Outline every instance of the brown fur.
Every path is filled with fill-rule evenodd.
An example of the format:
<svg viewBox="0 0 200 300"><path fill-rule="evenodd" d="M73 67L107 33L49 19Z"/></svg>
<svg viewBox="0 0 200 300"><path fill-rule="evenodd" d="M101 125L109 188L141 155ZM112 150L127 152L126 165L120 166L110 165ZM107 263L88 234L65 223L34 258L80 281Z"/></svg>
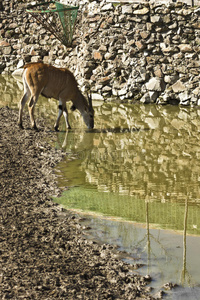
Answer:
<svg viewBox="0 0 200 300"><path fill-rule="evenodd" d="M88 103L86 99L82 94L78 87L77 81L72 73L68 69L64 68L56 68L56 67L38 62L39 63L30 63L24 66L23 81L24 79L24 95L20 102L19 119L19 124L22 128L22 114L23 108L30 95L31 97L29 104L29 110L32 127L36 128L34 116L34 108L38 98L40 94L44 95L45 97L52 98L59 100L59 108L60 108L57 120L55 126L56 131L59 125L59 121L62 114L64 112L67 127L70 128L70 126L67 118L68 114L66 107L66 102L71 100L74 104L72 106L77 108L81 113L86 124L89 128L93 128L94 124L93 117L94 113L91 102Z"/></svg>

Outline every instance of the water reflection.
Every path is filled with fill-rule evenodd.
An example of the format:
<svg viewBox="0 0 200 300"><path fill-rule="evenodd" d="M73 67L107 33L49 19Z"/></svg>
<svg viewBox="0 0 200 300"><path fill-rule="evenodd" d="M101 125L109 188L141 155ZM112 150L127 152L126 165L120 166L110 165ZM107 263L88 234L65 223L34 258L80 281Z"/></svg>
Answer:
<svg viewBox="0 0 200 300"><path fill-rule="evenodd" d="M181 281L182 285L185 285L186 281L189 285L190 286L191 284L191 279L189 273L187 269L186 262L186 248L187 250L186 243L187 228L188 210L188 198L186 198L185 202L185 206L184 223L183 240L183 267L181 275Z"/></svg>
<svg viewBox="0 0 200 300"><path fill-rule="evenodd" d="M19 102L21 92L23 88L22 84L11 78L7 76L1 76L0 74L0 106L12 106L13 108L17 107L17 103Z"/></svg>
<svg viewBox="0 0 200 300"><path fill-rule="evenodd" d="M105 104L95 108L95 130L90 131L78 129L58 134L58 144L70 154L58 167L60 178L60 185L67 186L91 187L92 193L95 189L100 193L87 198L86 203L90 201L97 208L101 202L100 212L111 215L120 216L139 222L145 222L144 207L146 202L151 203L151 222L163 228L183 229L182 219L184 212L184 201L187 196L190 209L188 231L195 234L199 234L200 222L198 217L200 200L200 189L199 136L198 111L169 107L161 108L140 106ZM109 197L104 193L109 191ZM104 120L102 123L102 115Z"/></svg>
<svg viewBox="0 0 200 300"><path fill-rule="evenodd" d="M146 240L146 245L147 261L146 259L147 265L148 273L151 273L151 267L152 261L159 259L160 261L160 253L158 256L154 252L154 248L162 250L164 256L169 263L169 257L172 264L177 265L178 275L180 272L180 280L176 279L178 278L170 277L172 281L182 285L183 286L187 286L192 287L198 284L198 278L193 277L189 270L190 266L187 269L187 233L188 211L188 198L186 198L185 203L185 208L183 222L183 240L182 238L183 244L181 248L179 245L180 250L182 248L182 270L179 271L179 259L177 264L177 257L175 256L170 258L167 247L163 244L160 238L160 233L157 238L154 234L151 234L150 227L150 221L149 204L150 203L146 202L146 234L136 245L137 248L141 246ZM200 263L200 260L194 256L193 259L197 265ZM161 274L164 278L168 277L168 274ZM166 267L161 271L166 273ZM173 248L173 246L171 246L170 253ZM169 283L169 278L165 281ZM198 242L200 242L200 239L198 238ZM152 246L152 244L157 244L155 245Z"/></svg>
<svg viewBox="0 0 200 300"><path fill-rule="evenodd" d="M130 222L125 222L113 220L112 218L106 219L101 219L94 216L89 218L85 221L85 225L89 226L92 229L86 232L87 237L95 238L101 242L117 244L121 250L126 250L130 255L125 260L136 266L141 264L145 265L137 271L142 275L151 274L154 280L151 284L154 288L154 293L164 286L170 287L170 283L177 284L179 286L167 292L169 297L164 297L167 299L199 299L200 292L199 281L200 259L199 255L200 237L194 236L187 236L188 202L186 198L184 209L183 225L184 229L182 233L158 229L152 229L151 222L151 214L149 208L151 204L147 202L145 206L146 220L146 224L137 224ZM133 259L130 258L131 255Z"/></svg>
<svg viewBox="0 0 200 300"><path fill-rule="evenodd" d="M68 157L58 166L59 184L70 188L61 198L56 200L71 209L80 210L114 218L132 221L131 223L114 222L107 220L99 220L92 218L93 235L100 234L100 239L108 243L112 241L138 258L139 263L143 262L147 265L143 269L145 273L150 273L161 286L170 281L188 286L197 286L199 278L200 260L197 250L200 246L200 238L195 235L200 235L200 223L199 216L200 198L199 183L200 179L199 146L199 111L174 107L167 107L119 105L108 103L95 108L95 130L89 132L78 128L72 131L58 134L58 145L68 151ZM188 290L187 295L192 299L192 292L196 293L200 290L196 287L192 291ZM181 291L180 287L174 299L179 299ZM102 235L99 231L102 223Z"/></svg>
<svg viewBox="0 0 200 300"><path fill-rule="evenodd" d="M18 104L20 100L23 95L23 83L20 81L10 76L4 76L0 75L0 107L7 106L14 109L18 109ZM49 123L52 124L52 129L54 123L57 116L57 110L58 110L57 106L58 104L56 100L44 98L45 97L40 96L37 104L35 108L35 113L36 117L40 116L41 117L46 118ZM26 107L25 112L28 113L27 104Z"/></svg>

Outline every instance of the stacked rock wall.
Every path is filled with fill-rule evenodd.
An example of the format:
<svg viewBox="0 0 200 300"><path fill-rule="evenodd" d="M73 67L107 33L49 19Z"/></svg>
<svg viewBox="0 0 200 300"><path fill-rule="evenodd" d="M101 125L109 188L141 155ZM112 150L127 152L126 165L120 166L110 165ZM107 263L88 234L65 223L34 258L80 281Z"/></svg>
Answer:
<svg viewBox="0 0 200 300"><path fill-rule="evenodd" d="M139 100L144 103L179 103L183 105L200 105L199 96L200 36L200 7L192 7L180 2L166 4L155 2L124 4L114 5L105 1L93 1L80 4L76 29L74 35L73 47L67 48L49 34L29 16L29 19L23 9L21 14L16 14L16 6L18 1L11 1L3 0L4 9L1 13L2 20L0 45L1 59L0 67L2 71L12 71L18 66L22 66L25 62L42 60L55 65L68 67L73 71L81 86L90 87L95 97L99 99L110 99L114 98ZM6 10L10 14L5 17Z"/></svg>

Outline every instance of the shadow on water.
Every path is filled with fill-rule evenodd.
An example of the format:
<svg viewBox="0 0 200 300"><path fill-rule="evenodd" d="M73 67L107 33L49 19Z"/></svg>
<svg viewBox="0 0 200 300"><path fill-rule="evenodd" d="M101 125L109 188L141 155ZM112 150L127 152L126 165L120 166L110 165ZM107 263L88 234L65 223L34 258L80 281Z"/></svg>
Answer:
<svg viewBox="0 0 200 300"><path fill-rule="evenodd" d="M86 130L86 132L95 133L122 133L137 132L142 129L138 128L125 128L117 127L115 128L107 128L103 129L99 128L101 129L93 128L95 129ZM144 129L147 130L149 129ZM142 130L144 130L143 128Z"/></svg>
<svg viewBox="0 0 200 300"><path fill-rule="evenodd" d="M141 130L141 128L123 128L117 127L115 128L102 128L86 129L84 130L87 133L94 133L92 134L99 133L122 133L137 132ZM68 134L69 132L74 133L81 132L83 131L81 128L80 130L76 128L75 129L71 128L72 129L63 130L59 130L59 133L66 133ZM149 130L148 128L144 129L143 127L142 130Z"/></svg>

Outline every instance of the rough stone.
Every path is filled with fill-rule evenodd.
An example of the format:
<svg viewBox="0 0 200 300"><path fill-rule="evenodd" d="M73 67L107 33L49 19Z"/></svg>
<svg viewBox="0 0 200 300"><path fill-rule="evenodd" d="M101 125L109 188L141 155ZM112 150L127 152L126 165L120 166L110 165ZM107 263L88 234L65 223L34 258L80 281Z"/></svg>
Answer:
<svg viewBox="0 0 200 300"><path fill-rule="evenodd" d="M146 45L142 42L144 41L136 41L135 44L139 50L141 50L145 49Z"/></svg>
<svg viewBox="0 0 200 300"><path fill-rule="evenodd" d="M177 74L175 75L170 75L172 76L168 75L165 75L164 78L165 83L168 83L172 85L173 84L178 80L179 76Z"/></svg>
<svg viewBox="0 0 200 300"><path fill-rule="evenodd" d="M182 92L186 90L186 88L184 84L179 80L177 82L172 85L172 90L176 93Z"/></svg>
<svg viewBox="0 0 200 300"><path fill-rule="evenodd" d="M179 100L180 98L180 103L182 104L186 102L187 101L188 103L188 101L191 97L191 96L188 91L184 91L184 92L178 94Z"/></svg>
<svg viewBox="0 0 200 300"><path fill-rule="evenodd" d="M18 62L17 67L17 69L19 69L23 67L24 65L24 60L22 59Z"/></svg>
<svg viewBox="0 0 200 300"><path fill-rule="evenodd" d="M103 59L103 58L102 54L98 51L94 51L93 56L94 59L97 60L102 61Z"/></svg>
<svg viewBox="0 0 200 300"><path fill-rule="evenodd" d="M157 23L161 22L161 16L159 15L152 15L151 18L151 22L153 23Z"/></svg>
<svg viewBox="0 0 200 300"><path fill-rule="evenodd" d="M123 5L122 8L122 14L126 15L127 14L132 14L133 11L131 6Z"/></svg>
<svg viewBox="0 0 200 300"><path fill-rule="evenodd" d="M110 4L107 4L102 7L101 6L101 11L107 11L105 12L112 10L113 10L113 6L112 3L108 3Z"/></svg>
<svg viewBox="0 0 200 300"><path fill-rule="evenodd" d="M141 8L143 9L134 10L133 13L133 14L138 15L144 15L149 13L149 8L145 7Z"/></svg>
<svg viewBox="0 0 200 300"><path fill-rule="evenodd" d="M6 46L2 48L2 51L4 55L10 55L12 51L12 50L11 46Z"/></svg>
<svg viewBox="0 0 200 300"><path fill-rule="evenodd" d="M164 90L165 88L165 84L163 80L157 77L154 77L150 79L146 84L146 88L150 91L158 91L160 92Z"/></svg>
<svg viewBox="0 0 200 300"><path fill-rule="evenodd" d="M9 47L11 45L9 43L4 40L1 40L0 43L0 47Z"/></svg>
<svg viewBox="0 0 200 300"><path fill-rule="evenodd" d="M180 50L180 51L185 53L188 52L192 52L193 50L192 46L188 44L182 44L178 46Z"/></svg>

